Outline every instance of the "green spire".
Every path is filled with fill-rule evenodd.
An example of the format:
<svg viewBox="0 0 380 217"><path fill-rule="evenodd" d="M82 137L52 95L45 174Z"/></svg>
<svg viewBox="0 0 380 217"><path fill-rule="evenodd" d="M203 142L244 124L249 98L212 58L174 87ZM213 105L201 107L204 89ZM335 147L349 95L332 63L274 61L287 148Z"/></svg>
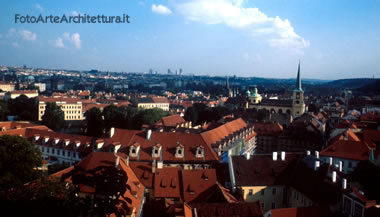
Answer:
<svg viewBox="0 0 380 217"><path fill-rule="evenodd" d="M296 90L302 91L301 81L300 70L300 62L299 60L298 71L296 85Z"/></svg>

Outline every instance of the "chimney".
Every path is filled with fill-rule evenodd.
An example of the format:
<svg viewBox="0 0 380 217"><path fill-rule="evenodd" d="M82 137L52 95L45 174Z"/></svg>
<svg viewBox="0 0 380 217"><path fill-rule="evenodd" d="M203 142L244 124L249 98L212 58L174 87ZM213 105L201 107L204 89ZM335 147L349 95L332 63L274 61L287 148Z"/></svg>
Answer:
<svg viewBox="0 0 380 217"><path fill-rule="evenodd" d="M337 175L336 171L332 171L331 178L333 183L337 182L336 181L336 177Z"/></svg>
<svg viewBox="0 0 380 217"><path fill-rule="evenodd" d="M310 155L311 153L308 149L306 152L306 155Z"/></svg>
<svg viewBox="0 0 380 217"><path fill-rule="evenodd" d="M118 155L115 161L115 167L118 167L120 162L120 158Z"/></svg>
<svg viewBox="0 0 380 217"><path fill-rule="evenodd" d="M273 152L272 155L273 162L274 161L278 160L277 159L277 152Z"/></svg>
<svg viewBox="0 0 380 217"><path fill-rule="evenodd" d="M111 127L109 133L109 137L112 138L115 132L115 128L113 127Z"/></svg>
<svg viewBox="0 0 380 217"><path fill-rule="evenodd" d="M315 158L319 159L319 152L317 151L315 151Z"/></svg>
<svg viewBox="0 0 380 217"><path fill-rule="evenodd" d="M281 160L284 161L285 161L285 156L286 154L283 150L281 153Z"/></svg>
<svg viewBox="0 0 380 217"><path fill-rule="evenodd" d="M342 181L342 188L344 191L347 187L347 179L343 178Z"/></svg>
<svg viewBox="0 0 380 217"><path fill-rule="evenodd" d="M341 161L339 161L339 171L342 172L343 166L343 162Z"/></svg>
<svg viewBox="0 0 380 217"><path fill-rule="evenodd" d="M317 171L320 166L320 161L315 161L314 170Z"/></svg>
<svg viewBox="0 0 380 217"><path fill-rule="evenodd" d="M151 139L152 131L151 129L148 129L146 135L146 140L150 140Z"/></svg>
<svg viewBox="0 0 380 217"><path fill-rule="evenodd" d="M157 169L162 169L163 167L163 161L158 161L157 164Z"/></svg>
<svg viewBox="0 0 380 217"><path fill-rule="evenodd" d="M246 155L246 160L249 160L250 158L250 153L248 152L244 155Z"/></svg>
<svg viewBox="0 0 380 217"><path fill-rule="evenodd" d="M329 165L332 166L333 162L333 158L331 157L327 158L329 159Z"/></svg>
<svg viewBox="0 0 380 217"><path fill-rule="evenodd" d="M153 160L152 165L152 174L154 174L156 169L156 160Z"/></svg>

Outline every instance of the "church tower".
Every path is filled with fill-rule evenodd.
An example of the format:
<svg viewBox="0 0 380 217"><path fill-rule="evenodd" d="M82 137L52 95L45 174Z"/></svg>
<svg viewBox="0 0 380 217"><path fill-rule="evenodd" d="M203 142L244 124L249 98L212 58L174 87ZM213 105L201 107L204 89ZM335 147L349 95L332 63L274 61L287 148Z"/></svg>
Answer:
<svg viewBox="0 0 380 217"><path fill-rule="evenodd" d="M305 111L304 94L304 90L303 92L301 82L300 67L300 63L299 61L298 70L298 71L296 83L296 87L293 91L293 97L292 102L293 100L292 109L292 115L294 118L297 117L301 116Z"/></svg>

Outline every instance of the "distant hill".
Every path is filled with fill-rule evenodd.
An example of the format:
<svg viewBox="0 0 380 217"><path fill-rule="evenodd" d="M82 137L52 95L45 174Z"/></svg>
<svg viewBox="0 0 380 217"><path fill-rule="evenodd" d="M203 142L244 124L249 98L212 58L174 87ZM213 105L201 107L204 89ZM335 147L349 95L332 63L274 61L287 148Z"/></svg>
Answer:
<svg viewBox="0 0 380 217"><path fill-rule="evenodd" d="M380 79L359 78L358 78L354 79L341 79L332 81L325 84L323 85L341 89L347 88L352 89L356 89L367 86L368 85L375 82L379 82L380 80Z"/></svg>
<svg viewBox="0 0 380 217"><path fill-rule="evenodd" d="M372 82L362 86L358 88L357 87L357 91L364 95L380 95L380 79L376 79L374 82L372 79Z"/></svg>

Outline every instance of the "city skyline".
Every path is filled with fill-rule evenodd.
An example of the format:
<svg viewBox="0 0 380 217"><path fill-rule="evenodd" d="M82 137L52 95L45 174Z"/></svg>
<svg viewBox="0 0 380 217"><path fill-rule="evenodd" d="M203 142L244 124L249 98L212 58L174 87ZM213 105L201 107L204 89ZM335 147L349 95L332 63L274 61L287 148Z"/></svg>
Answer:
<svg viewBox="0 0 380 217"><path fill-rule="evenodd" d="M376 62L380 52L380 27L380 15L376 14L379 8L380 3L375 1L358 2L354 1L320 1L316 2L296 1L289 2L281 1L220 0L192 1L132 1L111 0L107 1L95 1L90 5L83 2L67 1L63 3L44 1L22 1L1 3L0 24L0 65L25 65L35 68L55 68L79 70L98 69L104 71L139 72L148 72L150 68L164 74L168 68L173 70L182 68L184 72L204 75L279 78L294 78L298 61L301 60L301 70L304 78L331 80L343 78L378 77L380 63ZM69 16L81 14L115 16L130 15L130 24L27 24L15 23L15 14L35 16L64 15Z"/></svg>

